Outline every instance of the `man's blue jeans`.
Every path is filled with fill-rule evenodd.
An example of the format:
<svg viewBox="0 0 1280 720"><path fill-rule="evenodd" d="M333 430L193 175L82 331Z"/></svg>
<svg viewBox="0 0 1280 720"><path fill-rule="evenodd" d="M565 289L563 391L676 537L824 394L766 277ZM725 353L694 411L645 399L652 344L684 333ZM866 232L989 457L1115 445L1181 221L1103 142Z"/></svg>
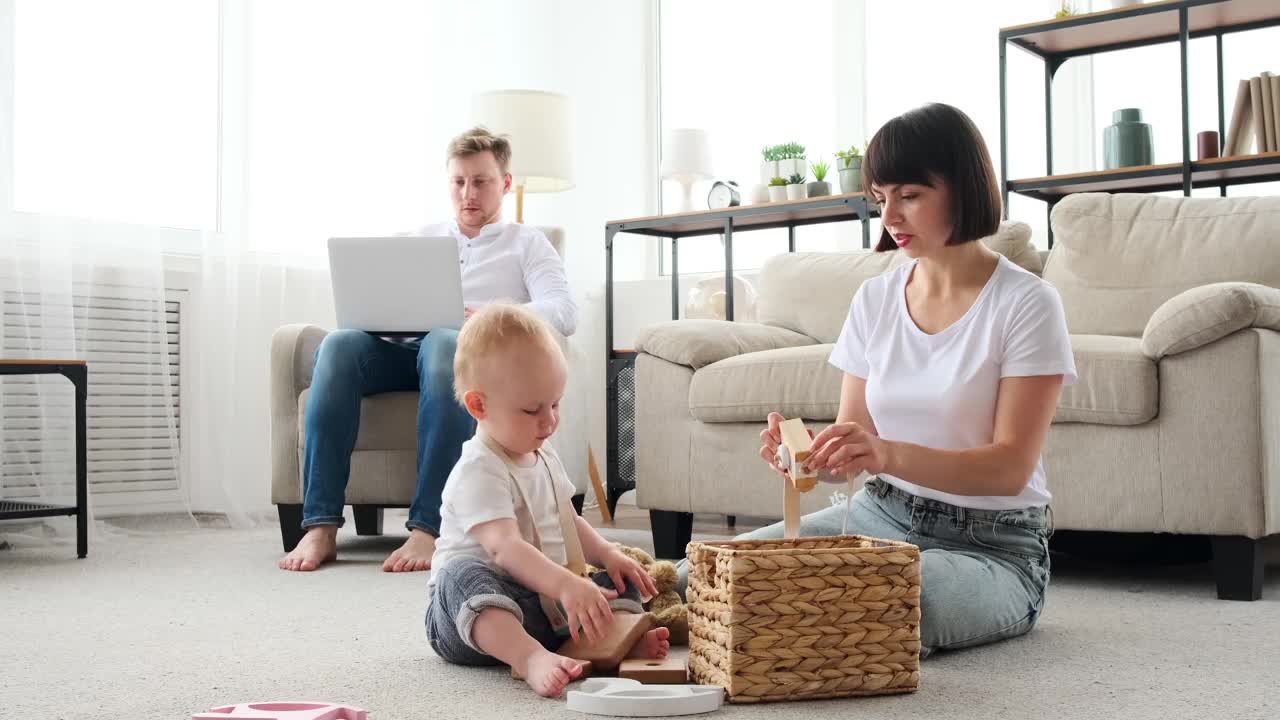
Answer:
<svg viewBox="0 0 1280 720"><path fill-rule="evenodd" d="M453 367L458 333L452 329L433 330L419 342L399 344L356 330L338 330L326 336L318 349L305 415L303 527L344 524L343 509L351 462L359 428L361 400L364 396L396 391L420 391L417 419L417 484L406 527L439 535L441 495L448 475L459 458L462 444L474 434L475 421L454 398Z"/></svg>

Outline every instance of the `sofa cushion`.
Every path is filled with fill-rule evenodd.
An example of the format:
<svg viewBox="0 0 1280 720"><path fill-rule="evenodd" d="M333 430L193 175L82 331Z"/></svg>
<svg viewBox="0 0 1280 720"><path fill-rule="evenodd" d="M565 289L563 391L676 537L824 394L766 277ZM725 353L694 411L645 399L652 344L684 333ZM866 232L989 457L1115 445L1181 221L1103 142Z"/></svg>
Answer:
<svg viewBox="0 0 1280 720"><path fill-rule="evenodd" d="M1053 422L1082 422L1109 425L1139 425L1155 418L1158 407L1158 384L1156 363L1143 352L1140 339L1115 336L1093 335L1072 335L1071 340L1078 377L1077 384L1063 388Z"/></svg>
<svg viewBox="0 0 1280 720"><path fill-rule="evenodd" d="M689 390L689 413L701 422L763 422L773 410L785 416L830 421L838 415L842 372L827 362L833 345L824 344L758 352L732 357L706 366L694 373ZM1079 379L1075 385L1064 388L1053 422L1084 422L1109 425L1138 425L1154 419L1158 406L1157 364L1143 353L1139 339L1114 336L1072 335L1073 351Z"/></svg>
<svg viewBox="0 0 1280 720"><path fill-rule="evenodd" d="M784 328L752 323L743 323L718 320L691 319L665 322L647 326L638 334L635 344L636 351L660 357L670 362L698 369L729 357L765 350L815 344L812 338Z"/></svg>
<svg viewBox="0 0 1280 720"><path fill-rule="evenodd" d="M1132 194L1077 194L1066 197L1055 206L1051 219L1055 241L1043 274L1061 293L1070 332L1088 334L1140 336L1152 315L1165 301L1192 287L1220 282L1237 281L1280 287L1280 253L1275 250L1280 234L1280 197L1204 198L1174 198Z"/></svg>
<svg viewBox="0 0 1280 720"><path fill-rule="evenodd" d="M419 392L392 392L364 397L361 402L361 417L355 450L417 450L417 419ZM298 402L299 418L306 418L306 404L310 391L309 387L299 395ZM304 448L305 421L298 423L299 449Z"/></svg>
<svg viewBox="0 0 1280 720"><path fill-rule="evenodd" d="M835 419L838 410L842 372L827 362L833 345L823 344L801 347L770 350L732 357L707 366L694 373L689 390L689 410L694 419L705 422L764 422L771 411L781 412L784 416L823 420Z"/></svg>
<svg viewBox="0 0 1280 720"><path fill-rule="evenodd" d="M835 343L845 320L853 295L864 281L908 262L909 258L898 250L882 253L859 250L840 253L785 253L771 257L762 268L759 280L758 318L761 323L790 329L825 343ZM983 243L1025 269L1037 274L1042 270L1041 256L1030 243L1031 231L1027 224L1019 222L1003 222L995 235L982 239Z"/></svg>
<svg viewBox="0 0 1280 720"><path fill-rule="evenodd" d="M1254 327L1280 331L1280 289L1255 284L1236 282L1205 285L1188 290L1164 303L1152 316L1143 333L1142 346L1144 353L1157 360L1165 356L1188 351L1218 340L1243 328Z"/></svg>

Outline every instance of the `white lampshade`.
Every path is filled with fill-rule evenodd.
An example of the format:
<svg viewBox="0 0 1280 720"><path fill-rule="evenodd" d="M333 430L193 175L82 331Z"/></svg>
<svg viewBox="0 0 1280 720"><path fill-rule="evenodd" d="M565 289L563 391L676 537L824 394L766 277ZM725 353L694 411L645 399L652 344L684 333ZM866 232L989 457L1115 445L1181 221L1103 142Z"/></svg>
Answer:
<svg viewBox="0 0 1280 720"><path fill-rule="evenodd" d="M707 130L692 128L679 128L667 131L664 138L660 173L661 177L671 179L700 180L713 177L710 142Z"/></svg>
<svg viewBox="0 0 1280 720"><path fill-rule="evenodd" d="M512 146L511 171L516 185L523 185L526 193L560 192L573 188L572 123L571 104L568 97L556 93L531 90L498 90L478 94L472 100L473 121L496 133L508 135Z"/></svg>

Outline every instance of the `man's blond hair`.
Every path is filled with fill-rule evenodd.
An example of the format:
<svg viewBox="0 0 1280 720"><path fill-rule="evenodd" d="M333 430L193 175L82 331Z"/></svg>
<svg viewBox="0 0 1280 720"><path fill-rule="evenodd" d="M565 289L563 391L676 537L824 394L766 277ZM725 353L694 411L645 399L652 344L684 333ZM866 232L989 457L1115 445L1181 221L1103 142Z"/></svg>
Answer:
<svg viewBox="0 0 1280 720"><path fill-rule="evenodd" d="M464 397L467 392L479 389L481 377L491 377L490 365L505 352L516 350L545 351L562 366L566 365L563 353L555 336L545 321L535 313L521 305L505 303L494 303L481 308L466 321L458 337L454 361L454 390L457 401L465 405Z"/></svg>
<svg viewBox="0 0 1280 720"><path fill-rule="evenodd" d="M476 126L464 132L451 140L447 150L447 160L465 157L485 152L491 152L496 160L501 171L504 175L508 173L512 151L510 142L507 136L495 134L483 126Z"/></svg>

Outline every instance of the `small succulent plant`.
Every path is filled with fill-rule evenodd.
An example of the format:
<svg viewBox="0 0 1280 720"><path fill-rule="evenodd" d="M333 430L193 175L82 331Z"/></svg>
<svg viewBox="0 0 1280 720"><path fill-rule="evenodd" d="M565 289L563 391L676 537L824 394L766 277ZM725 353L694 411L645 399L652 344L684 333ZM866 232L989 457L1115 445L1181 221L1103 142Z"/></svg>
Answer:
<svg viewBox="0 0 1280 720"><path fill-rule="evenodd" d="M824 182L831 165L824 160L820 160L815 163L811 163L814 178L818 182Z"/></svg>
<svg viewBox="0 0 1280 720"><path fill-rule="evenodd" d="M783 178L775 176L769 182L769 186L784 186L789 183Z"/></svg>
<svg viewBox="0 0 1280 720"><path fill-rule="evenodd" d="M804 175L797 173L790 175L787 181L787 184L794 185L803 184L806 179Z"/></svg>

